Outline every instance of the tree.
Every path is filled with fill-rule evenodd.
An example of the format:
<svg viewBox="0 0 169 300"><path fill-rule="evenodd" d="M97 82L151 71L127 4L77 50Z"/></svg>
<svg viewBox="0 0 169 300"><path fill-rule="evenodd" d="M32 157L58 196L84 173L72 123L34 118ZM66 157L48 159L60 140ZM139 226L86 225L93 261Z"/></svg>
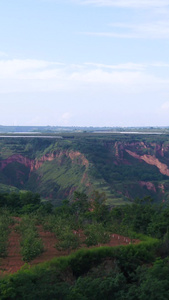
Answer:
<svg viewBox="0 0 169 300"><path fill-rule="evenodd" d="M77 218L78 218L80 214L83 214L89 211L91 205L87 195L84 193L79 192L75 192L74 194L74 198L72 203L71 204L72 212L76 214Z"/></svg>
<svg viewBox="0 0 169 300"><path fill-rule="evenodd" d="M108 243L110 241L110 237L108 232L107 232L102 224L95 223L87 226L85 232L86 237L86 241L85 242L87 246L90 246L95 245Z"/></svg>
<svg viewBox="0 0 169 300"><path fill-rule="evenodd" d="M67 250L69 255L71 250L73 250L77 249L80 245L80 240L79 236L73 233L70 228L66 227L68 228L63 228L62 232L60 232L59 239L59 240L55 247L60 251L64 251Z"/></svg>
<svg viewBox="0 0 169 300"><path fill-rule="evenodd" d="M35 194L29 191L25 192L21 192L20 195L20 201L22 206L30 204L37 205L39 205L41 201L40 196L38 193L35 193Z"/></svg>
<svg viewBox="0 0 169 300"><path fill-rule="evenodd" d="M91 199L93 214L94 218L98 221L106 221L107 218L109 214L108 206L106 206L106 197L105 193L101 193L98 191L94 191L91 197Z"/></svg>

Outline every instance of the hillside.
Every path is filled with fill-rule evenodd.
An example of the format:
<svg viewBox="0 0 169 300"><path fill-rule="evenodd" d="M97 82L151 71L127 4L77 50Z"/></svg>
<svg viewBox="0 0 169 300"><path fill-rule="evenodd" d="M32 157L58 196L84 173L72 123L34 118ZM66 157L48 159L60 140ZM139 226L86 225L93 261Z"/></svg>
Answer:
<svg viewBox="0 0 169 300"><path fill-rule="evenodd" d="M49 212L46 205L42 204L35 194L20 192L18 197L16 194L1 195L0 220L0 269L1 273L0 284L0 299L4 300L21 299L27 300L32 299L61 299L65 300L78 299L90 300L97 299L112 299L159 300L168 299L169 285L168 269L169 263L168 229L169 225L169 208L161 205L153 205L148 199L144 201L135 201L131 204L113 208L109 210L102 199L102 194L96 193L93 197L93 202L83 193L75 193L76 197L73 202L65 201L62 206L55 208ZM34 212L29 214L28 209L34 201ZM20 204L17 208L16 203Z"/></svg>
<svg viewBox="0 0 169 300"><path fill-rule="evenodd" d="M151 196L158 202L169 202L169 139L167 135L134 135L128 134L122 135L110 134L71 133L63 134L59 138L52 136L48 138L28 137L0 137L0 191L4 192L22 190L29 190L40 193L43 198L51 200L57 205L65 198L71 198L75 190L84 191L89 194L94 190L99 190L106 193L108 203L112 205L123 204L138 197Z"/></svg>

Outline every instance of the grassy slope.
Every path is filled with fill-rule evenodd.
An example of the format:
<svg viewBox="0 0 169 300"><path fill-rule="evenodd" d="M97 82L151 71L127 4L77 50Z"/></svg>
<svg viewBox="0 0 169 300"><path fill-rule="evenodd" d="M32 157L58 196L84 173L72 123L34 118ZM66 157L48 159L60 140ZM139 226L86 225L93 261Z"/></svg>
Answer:
<svg viewBox="0 0 169 300"><path fill-rule="evenodd" d="M40 193L45 197L51 196L57 200L59 198L66 198L71 188L76 187L81 190L82 188L81 180L85 169L84 166L76 165L72 164L69 158L65 158L65 162L60 166L57 159L50 162L46 162L36 171L31 175L26 185L26 188Z"/></svg>
<svg viewBox="0 0 169 300"><path fill-rule="evenodd" d="M156 139L160 144L167 140L167 137L139 136L126 136L94 135L78 135L72 136L70 134L62 140L48 139L26 139L22 138L8 139L0 138L0 158L4 159L14 154L21 154L32 159L40 159L43 155L57 151L70 150L79 151L84 154L90 163L87 172L88 182L92 184L86 190L96 189L106 193L108 198L108 203L113 204L122 204L130 198L142 197L149 195L156 198L157 201L161 201L162 198L169 199L168 177L161 174L157 168L137 159L131 157L128 153L124 152L124 157L129 163L124 165L123 161L117 161L113 147L116 140L123 142L130 142L144 141L149 145ZM0 183L4 184L3 188L7 185L12 185L20 189L29 189L35 192L39 192L44 197L51 197L57 200L66 198L72 188L76 188L82 191L86 189L85 184L81 183L85 171L85 167L77 164L73 164L69 158L64 157L61 164L57 159L50 162L46 162L36 171L29 176L29 169L18 163L13 163L7 166L0 174ZM149 181L153 183L157 191L156 194L145 187L140 187L137 181ZM164 196L158 186L162 183L166 186L166 192ZM153 149L149 146L150 152L151 150L153 155ZM162 161L166 162L165 156ZM141 154L141 149L137 149Z"/></svg>

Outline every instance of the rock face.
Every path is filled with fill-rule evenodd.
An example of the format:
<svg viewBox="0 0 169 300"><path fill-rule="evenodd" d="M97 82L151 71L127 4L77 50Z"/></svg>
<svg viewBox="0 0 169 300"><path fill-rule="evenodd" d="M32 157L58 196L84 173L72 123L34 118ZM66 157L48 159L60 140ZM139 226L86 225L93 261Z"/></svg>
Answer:
<svg viewBox="0 0 169 300"><path fill-rule="evenodd" d="M39 159L32 160L28 158L18 154L13 155L4 160L1 160L0 165L0 170L3 170L7 165L12 163L15 162L22 164L30 169L30 172L32 172L39 169L43 164L44 162L48 161L52 161L56 159L56 158L61 160L63 157L64 156L65 156L71 159L72 163L75 164L83 165L86 167L88 167L89 163L87 159L86 159L84 155L77 151L61 151L59 152L49 153L43 156Z"/></svg>
<svg viewBox="0 0 169 300"><path fill-rule="evenodd" d="M145 161L148 164L153 165L157 167L161 173L162 174L163 174L167 176L169 176L169 170L166 164L160 162L156 157L149 155L142 155L142 156L135 153L129 150L126 150L126 152L135 158Z"/></svg>
<svg viewBox="0 0 169 300"><path fill-rule="evenodd" d="M68 158L70 158L73 164L77 164L86 166L86 168L89 164L88 160L84 157L84 155L77 151L61 151L57 152L49 153L43 156L39 159L34 160L31 166L31 172L38 169L42 166L44 162L48 161L52 161L56 159L56 157L59 161L61 165L62 162L62 158L65 156Z"/></svg>
<svg viewBox="0 0 169 300"><path fill-rule="evenodd" d="M90 183L88 173L89 162L86 158L85 155L78 151L69 150L58 150L48 153L39 158L31 159L20 154L15 154L10 156L6 159L0 161L0 171L8 178L6 183L10 185L14 185L15 187L25 189L29 189L35 192L39 192L41 194L46 198L53 198L57 197L62 198L71 196L75 190L82 186L86 189L90 189ZM45 162L51 162L45 168L46 176L44 173L44 168L42 171L42 168ZM74 174L75 171L78 175Z"/></svg>
<svg viewBox="0 0 169 300"><path fill-rule="evenodd" d="M156 189L155 185L151 182L148 182L140 181L139 184L140 182L140 186L145 187L149 190L155 192L156 194Z"/></svg>
<svg viewBox="0 0 169 300"><path fill-rule="evenodd" d="M12 163L14 162L18 162L18 163L22 164L31 169L33 164L33 160L30 159L23 156L19 154L14 154L16 155L13 155L4 160L1 160L0 163L0 170L3 170L7 165Z"/></svg>
<svg viewBox="0 0 169 300"><path fill-rule="evenodd" d="M163 143L147 142L146 138L142 141L125 138L116 140L100 138L96 139L91 139L86 140L80 139L80 143L73 140L59 141L59 147L58 142L34 141L29 142L29 147L20 140L12 144L8 151L9 143L0 144L0 183L13 186L22 189L28 189L34 192L39 192L44 198L63 199L72 194L76 189L87 192L94 190L98 190L107 194L111 202L114 198L116 203L121 202L138 197L150 196L167 201L169 197L169 143ZM3 155L4 149L8 152ZM11 154L7 158L7 153Z"/></svg>

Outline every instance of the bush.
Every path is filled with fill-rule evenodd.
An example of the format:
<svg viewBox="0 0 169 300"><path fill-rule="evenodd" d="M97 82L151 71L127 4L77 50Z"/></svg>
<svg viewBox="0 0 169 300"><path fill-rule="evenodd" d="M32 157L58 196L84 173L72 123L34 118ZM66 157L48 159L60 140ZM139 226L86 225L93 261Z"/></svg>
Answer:
<svg viewBox="0 0 169 300"><path fill-rule="evenodd" d="M9 226L11 223L11 219L7 213L5 213L0 216L0 257L4 257L7 256L7 250L8 242L9 232L10 234Z"/></svg>
<svg viewBox="0 0 169 300"><path fill-rule="evenodd" d="M79 236L75 235L69 228L67 229L62 231L59 236L59 240L55 247L60 251L68 250L68 254L71 250L77 249L80 245L80 240Z"/></svg>
<svg viewBox="0 0 169 300"><path fill-rule="evenodd" d="M85 234L87 237L85 242L88 247L90 246L97 245L100 243L103 244L108 243L110 241L110 237L108 232L106 232L106 231L102 224L99 224L95 223L97 224L92 224L87 226L85 232Z"/></svg>
<svg viewBox="0 0 169 300"><path fill-rule="evenodd" d="M44 251L44 248L42 240L39 238L35 224L35 220L30 220L30 218L28 217L23 218L23 219L18 227L18 229L20 232L22 237L21 240L20 244L21 246L21 254L24 261L28 262L32 260L39 255Z"/></svg>
<svg viewBox="0 0 169 300"><path fill-rule="evenodd" d="M42 241L42 240L35 236L34 232L29 232L29 235L22 240L21 245L21 253L22 257L25 262L28 262L32 260L42 253L44 251L44 247Z"/></svg>

